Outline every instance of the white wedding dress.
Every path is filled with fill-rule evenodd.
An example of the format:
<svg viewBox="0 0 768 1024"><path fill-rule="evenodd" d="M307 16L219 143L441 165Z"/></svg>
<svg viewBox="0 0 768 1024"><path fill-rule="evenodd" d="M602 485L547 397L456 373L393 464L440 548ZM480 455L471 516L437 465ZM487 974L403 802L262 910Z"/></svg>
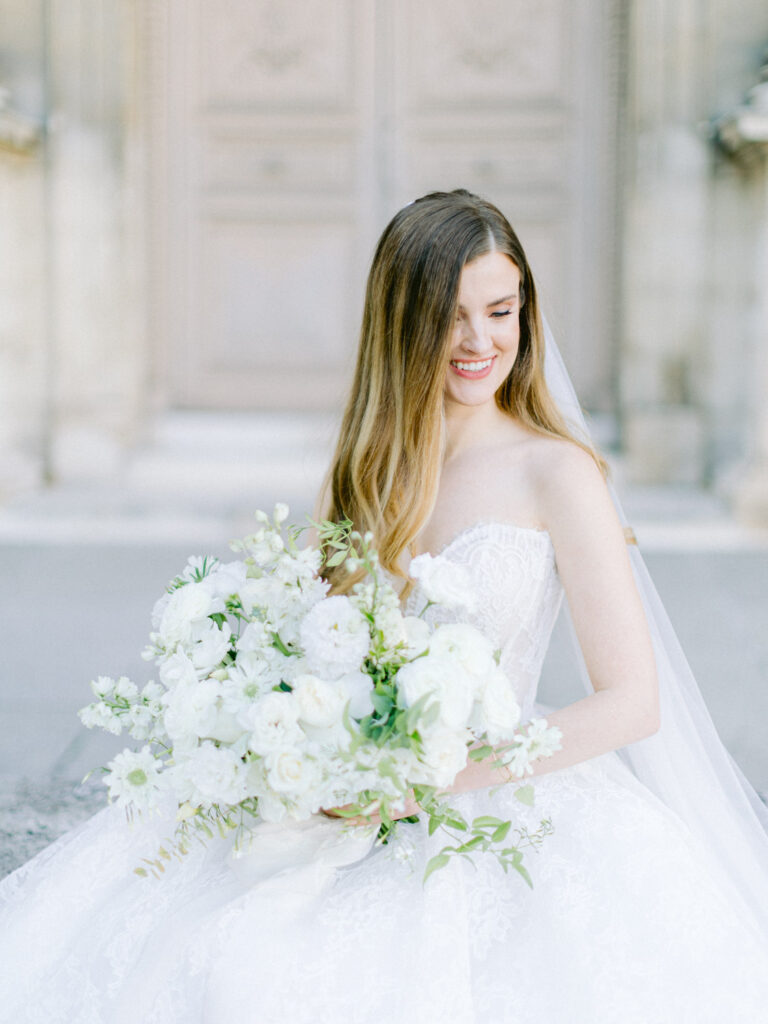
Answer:
<svg viewBox="0 0 768 1024"><path fill-rule="evenodd" d="M615 753L534 779L535 807L523 807L508 786L454 798L465 815L489 813L536 828L542 816L551 817L555 832L525 858L535 885L531 891L514 872L506 876L491 858L451 863L422 885L424 861L443 844L420 825L403 825L401 841L373 849L366 829L349 834L339 822L321 817L305 825L259 826L248 854L233 859L230 840L215 840L169 866L162 880L138 878L132 869L173 830L172 817L129 827L119 809L108 807L0 883L0 1020L9 1024L305 1024L496 1024L757 1024L768 1020L768 945L726 878L677 817L635 779ZM474 525L454 538L443 554L469 567L482 607L471 621L492 638L527 716L532 714L540 669L562 596L549 535L544 532L500 523ZM422 604L417 591L410 599L411 610Z"/></svg>

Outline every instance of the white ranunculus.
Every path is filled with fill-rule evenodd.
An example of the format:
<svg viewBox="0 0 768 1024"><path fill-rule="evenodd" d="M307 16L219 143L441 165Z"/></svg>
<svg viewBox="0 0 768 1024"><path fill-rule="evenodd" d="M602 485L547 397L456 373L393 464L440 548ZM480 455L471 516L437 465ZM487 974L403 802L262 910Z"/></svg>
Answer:
<svg viewBox="0 0 768 1024"><path fill-rule="evenodd" d="M432 733L425 739L423 751L419 759L419 766L414 770L413 781L443 787L451 785L458 773L467 765L467 736L450 730L440 730Z"/></svg>
<svg viewBox="0 0 768 1024"><path fill-rule="evenodd" d="M189 583L174 591L163 609L158 626L158 632L165 647L170 648L179 643L186 644L194 641L209 615L224 611L224 601L214 596L206 585L206 580L198 583Z"/></svg>
<svg viewBox="0 0 768 1024"><path fill-rule="evenodd" d="M464 609L470 612L476 607L477 601L472 586L470 573L466 567L453 562L441 555L435 556L426 553L413 558L409 567L409 575L417 581L422 592L427 599L448 609Z"/></svg>
<svg viewBox="0 0 768 1024"><path fill-rule="evenodd" d="M251 733L249 745L251 750L263 756L271 753L276 750L294 747L303 741L304 735L298 723L299 715L299 707L294 695L286 692L276 692L268 694L240 715L240 720L247 725Z"/></svg>
<svg viewBox="0 0 768 1024"><path fill-rule="evenodd" d="M439 722L449 729L461 729L467 726L473 706L474 694L471 682L456 663L447 657L429 654L403 666L397 673L396 682L407 707L412 707L423 695L431 694L439 704L440 711Z"/></svg>
<svg viewBox="0 0 768 1024"><path fill-rule="evenodd" d="M311 726L322 729L330 728L341 720L345 702L344 695L340 689L313 675L303 674L294 679L294 694L299 706L299 716L301 720Z"/></svg>
<svg viewBox="0 0 768 1024"><path fill-rule="evenodd" d="M511 683L501 668L496 668L488 678L478 705L478 718L475 724L478 731L486 734L489 742L493 744L512 739L520 720L521 710Z"/></svg>
<svg viewBox="0 0 768 1024"><path fill-rule="evenodd" d="M437 626L429 644L430 653L437 655L444 655L455 660L466 673L476 678L478 683L491 674L496 668L493 649L490 641L476 627L463 623L451 623Z"/></svg>
<svg viewBox="0 0 768 1024"><path fill-rule="evenodd" d="M119 805L124 806L131 804L140 810L148 810L157 806L158 801L164 790L163 781L160 775L160 765L152 754L149 747L145 746L140 752L126 750L118 754L107 766L109 772L105 780L109 788L109 799L117 801Z"/></svg>
<svg viewBox="0 0 768 1024"><path fill-rule="evenodd" d="M266 757L267 779L270 786L276 793L284 793L298 796L304 793L317 783L319 775L317 763L303 755L299 750L289 748L276 750Z"/></svg>
<svg viewBox="0 0 768 1024"><path fill-rule="evenodd" d="M331 679L359 669L371 646L368 621L346 596L335 595L315 604L303 619L300 628L301 643L308 662L319 671Z"/></svg>
<svg viewBox="0 0 768 1024"><path fill-rule="evenodd" d="M163 695L162 702L165 706L164 723L168 735L175 743L193 738L204 738L210 736L218 721L218 700L221 694L221 684L211 680L203 680L192 684L180 683L172 690Z"/></svg>
<svg viewBox="0 0 768 1024"><path fill-rule="evenodd" d="M210 741L206 741L185 755L170 771L174 789L181 800L190 802L193 806L217 804L237 804L247 796L247 771L241 759L231 750L225 747L218 747Z"/></svg>
<svg viewBox="0 0 768 1024"><path fill-rule="evenodd" d="M208 619L208 623L197 640L189 648L189 657L198 675L205 676L219 666L229 650L231 639L231 631L225 623L224 628L220 628L212 621Z"/></svg>

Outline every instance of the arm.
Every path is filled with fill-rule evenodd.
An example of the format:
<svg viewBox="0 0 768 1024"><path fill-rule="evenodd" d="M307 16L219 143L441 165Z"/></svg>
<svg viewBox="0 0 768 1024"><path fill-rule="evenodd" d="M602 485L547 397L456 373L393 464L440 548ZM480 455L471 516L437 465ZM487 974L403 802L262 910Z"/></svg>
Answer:
<svg viewBox="0 0 768 1024"><path fill-rule="evenodd" d="M534 765L534 775L568 767L646 737L659 728L658 684L652 645L643 606L635 584L623 532L604 481L592 458L573 445L555 441L542 463L537 488L542 517L554 544L558 570L570 608L576 632L595 693L547 716L548 723L562 730L562 750ZM506 780L510 774L503 766L472 762L457 777L452 793L481 788Z"/></svg>

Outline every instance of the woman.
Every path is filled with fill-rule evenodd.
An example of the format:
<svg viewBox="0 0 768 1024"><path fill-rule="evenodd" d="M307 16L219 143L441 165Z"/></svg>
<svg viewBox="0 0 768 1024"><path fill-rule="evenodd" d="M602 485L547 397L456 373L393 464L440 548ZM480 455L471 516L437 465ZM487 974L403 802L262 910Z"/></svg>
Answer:
<svg viewBox="0 0 768 1024"><path fill-rule="evenodd" d="M731 800L723 749L685 716L700 709L668 671L678 655L659 629L641 577L638 588L599 457L563 418L571 396L560 380L554 401L546 383L557 380L557 364L545 373L544 340L533 277L517 238L497 208L463 191L429 195L401 210L383 234L370 273L356 376L330 478L328 518L347 517L374 533L384 568L401 581L408 607L424 604L407 571L411 554L430 551L467 567L481 602L470 620L493 639L527 717L534 713L535 684L564 591L592 685L589 696L548 716L563 734L562 751L538 764L535 808L526 808L503 786L504 766L470 765L456 778L454 803L466 814L491 813L534 827L548 814L556 830L529 859L533 891L482 858L475 868L457 860L421 884L422 866L440 841L419 824L405 826L393 848L349 847L335 864L297 848L290 829L276 829L272 852L262 846L235 871L225 842L192 853L159 884L128 880L137 855L152 846L167 824L127 835L119 811L107 809L6 880L0 891L7 907L0 921L1 1021L90 1022L366 1022L389 1019L430 1024L541 1022L670 1024L765 1020L768 1003L768 942L762 912L767 895L764 834L743 790ZM612 750L634 744L635 776ZM704 796L685 775L707 765ZM354 577L328 569L337 590L350 586ZM743 899L733 871L748 879L749 899Z"/></svg>

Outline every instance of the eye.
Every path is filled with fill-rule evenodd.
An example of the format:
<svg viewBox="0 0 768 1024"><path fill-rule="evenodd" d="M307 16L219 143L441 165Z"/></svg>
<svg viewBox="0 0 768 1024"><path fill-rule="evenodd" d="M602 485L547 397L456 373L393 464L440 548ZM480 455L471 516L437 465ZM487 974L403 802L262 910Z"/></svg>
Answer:
<svg viewBox="0 0 768 1024"><path fill-rule="evenodd" d="M513 310L511 309L501 311L493 311L490 315L495 318L499 318L508 316L513 314Z"/></svg>

